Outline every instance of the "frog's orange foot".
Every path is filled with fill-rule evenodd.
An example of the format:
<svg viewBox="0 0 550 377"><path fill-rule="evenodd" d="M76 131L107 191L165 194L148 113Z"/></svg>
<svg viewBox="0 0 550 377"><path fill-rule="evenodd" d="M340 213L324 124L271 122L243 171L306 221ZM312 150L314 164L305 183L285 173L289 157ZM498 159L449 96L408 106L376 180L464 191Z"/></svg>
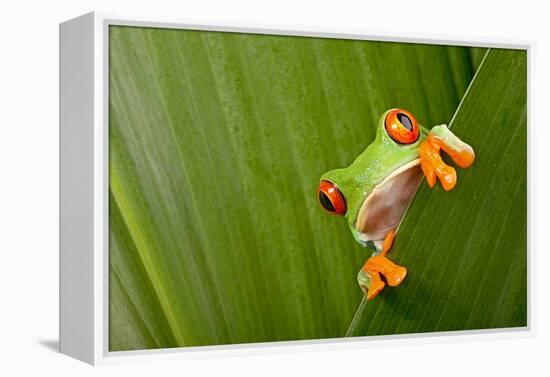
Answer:
<svg viewBox="0 0 550 377"><path fill-rule="evenodd" d="M435 185L438 178L442 186L446 191L450 191L455 187L457 180L456 170L452 167L443 162L440 154L442 150L449 155L458 166L465 168L471 166L475 158L475 154L472 147L458 139L445 125L434 127L430 132L426 140L421 143L419 152L421 163L421 167L426 178L428 184L432 189Z"/></svg>
<svg viewBox="0 0 550 377"><path fill-rule="evenodd" d="M393 287L398 285L405 279L407 272L406 268L395 264L383 255L377 255L370 257L359 272L358 277L358 281L360 286L366 295L368 300L372 299L384 288L385 282L381 279L381 275L384 277L388 285Z"/></svg>
<svg viewBox="0 0 550 377"><path fill-rule="evenodd" d="M429 138L421 144L420 149L421 167L430 188L434 187L437 179L439 179L443 188L447 191L451 190L456 186L457 176L455 169L444 162L443 161L440 155L440 147Z"/></svg>

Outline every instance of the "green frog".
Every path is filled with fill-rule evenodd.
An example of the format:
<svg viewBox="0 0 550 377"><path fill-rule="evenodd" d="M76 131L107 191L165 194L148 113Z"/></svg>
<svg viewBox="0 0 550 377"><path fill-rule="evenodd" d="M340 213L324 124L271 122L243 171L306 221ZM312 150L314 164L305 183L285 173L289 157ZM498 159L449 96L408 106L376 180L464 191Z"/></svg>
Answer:
<svg viewBox="0 0 550 377"><path fill-rule="evenodd" d="M329 171L322 175L317 193L320 206L331 214L345 217L352 234L357 242L373 251L372 255L365 263L358 274L358 283L369 301L373 299L386 285L397 286L404 280L407 274L407 269L392 262L386 256L391 247L398 227L424 176L431 189L439 181L445 191L450 191L455 187L457 180L456 170L441 159L441 151L445 152L460 168L468 168L474 163L475 155L473 148L453 134L446 125L438 125L429 130L420 125L411 113L403 109L390 109L380 116L375 140L347 167Z"/></svg>

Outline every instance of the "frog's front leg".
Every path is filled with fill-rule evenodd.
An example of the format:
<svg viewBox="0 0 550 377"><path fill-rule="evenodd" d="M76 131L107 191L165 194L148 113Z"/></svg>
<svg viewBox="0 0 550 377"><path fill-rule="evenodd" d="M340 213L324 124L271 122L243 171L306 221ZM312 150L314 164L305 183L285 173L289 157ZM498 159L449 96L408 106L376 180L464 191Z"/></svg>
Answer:
<svg viewBox="0 0 550 377"><path fill-rule="evenodd" d="M407 273L407 269L394 263L387 258L386 255L391 248L395 234L395 231L390 231L385 238L382 247L382 251L378 254L371 256L366 262L358 274L358 281L361 288L364 292L368 300L372 300L384 287L385 283L380 276L383 275L389 286L397 286L403 281Z"/></svg>
<svg viewBox="0 0 550 377"><path fill-rule="evenodd" d="M450 156L457 165L463 168L471 166L475 158L475 154L472 147L462 141L449 130L446 125L434 126L429 133L427 138L420 146L420 151L421 167L430 187L433 188L438 177L443 187L446 191L452 190L456 184L457 178L456 172L454 168L444 163L440 154L441 149Z"/></svg>

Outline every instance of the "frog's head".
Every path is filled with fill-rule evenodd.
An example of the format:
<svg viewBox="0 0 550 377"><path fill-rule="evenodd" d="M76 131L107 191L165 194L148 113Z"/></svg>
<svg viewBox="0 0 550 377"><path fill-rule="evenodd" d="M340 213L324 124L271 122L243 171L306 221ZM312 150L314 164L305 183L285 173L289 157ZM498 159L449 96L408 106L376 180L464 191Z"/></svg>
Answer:
<svg viewBox="0 0 550 377"><path fill-rule="evenodd" d="M400 109L390 109L381 116L377 126L376 138L348 167L329 171L322 175L318 191L318 199L322 207L329 213L345 217L355 238L363 244L369 241L380 242L390 230L396 229L416 191L422 178L419 156L419 145L428 133L408 111Z"/></svg>

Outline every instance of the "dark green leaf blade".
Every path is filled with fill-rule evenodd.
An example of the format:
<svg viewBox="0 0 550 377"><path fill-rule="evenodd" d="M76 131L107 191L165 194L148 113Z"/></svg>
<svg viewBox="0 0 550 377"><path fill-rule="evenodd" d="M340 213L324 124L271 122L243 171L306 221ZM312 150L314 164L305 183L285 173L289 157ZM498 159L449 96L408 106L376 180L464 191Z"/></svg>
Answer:
<svg viewBox="0 0 550 377"><path fill-rule="evenodd" d="M451 123L454 132L473 146L476 152L476 161L470 169L458 171L458 185L452 192L446 193L438 186L432 191L423 183L405 217L390 256L399 263L408 267L409 273L404 283L396 289L387 289L372 302L362 302L348 330L348 336L375 335L492 328L523 327L527 325L527 240L527 195L526 52L517 50L494 50L489 51Z"/></svg>

